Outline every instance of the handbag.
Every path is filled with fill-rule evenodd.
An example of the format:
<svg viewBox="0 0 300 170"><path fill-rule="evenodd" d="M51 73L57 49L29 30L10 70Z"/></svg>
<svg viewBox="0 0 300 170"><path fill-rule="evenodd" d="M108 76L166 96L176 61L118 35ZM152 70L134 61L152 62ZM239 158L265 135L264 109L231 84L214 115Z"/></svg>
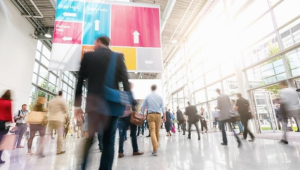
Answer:
<svg viewBox="0 0 300 170"><path fill-rule="evenodd" d="M14 134L7 134L9 135L4 135L1 141L0 146L0 150L13 150L15 149L16 135Z"/></svg>
<svg viewBox="0 0 300 170"><path fill-rule="evenodd" d="M30 112L29 113L27 119L27 123L32 124L44 124L46 119L47 119L46 114L46 112L36 111L32 111Z"/></svg>
<svg viewBox="0 0 300 170"><path fill-rule="evenodd" d="M172 125L172 130L171 128L172 133L176 133L176 130L174 125Z"/></svg>
<svg viewBox="0 0 300 170"><path fill-rule="evenodd" d="M146 117L144 114L140 114L134 111L132 113L131 111L130 122L133 124L139 126L141 126L144 122L146 118Z"/></svg>
<svg viewBox="0 0 300 170"><path fill-rule="evenodd" d="M115 77L116 68L116 64L118 56L118 54L112 51L112 55L109 63L108 68L105 79L104 88L104 97L106 100L107 105L109 110L108 110L107 114L111 116L122 116L126 105L131 105L132 101L132 97L130 93L125 91L121 91L117 89L114 89ZM104 108L100 108L98 109L102 109Z"/></svg>

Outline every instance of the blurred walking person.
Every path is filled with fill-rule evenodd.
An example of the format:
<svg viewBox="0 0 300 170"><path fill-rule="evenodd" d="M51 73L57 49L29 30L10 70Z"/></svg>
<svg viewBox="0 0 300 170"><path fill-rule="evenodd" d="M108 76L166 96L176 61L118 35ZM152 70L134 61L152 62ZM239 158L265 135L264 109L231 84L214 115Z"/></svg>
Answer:
<svg viewBox="0 0 300 170"><path fill-rule="evenodd" d="M200 116L201 130L203 135L204 133L204 127L205 129L206 134L208 130L207 125L207 120L208 120L207 116L207 112L204 111L204 108L201 108Z"/></svg>
<svg viewBox="0 0 300 170"><path fill-rule="evenodd" d="M242 121L237 121L236 124L238 125L239 129L239 135L243 135L244 131L244 128L241 122ZM239 114L239 112L235 111L236 102L237 101L232 99L231 101L233 108L234 111L238 113L236 114Z"/></svg>
<svg viewBox="0 0 300 170"><path fill-rule="evenodd" d="M21 145L21 143L23 136L26 131L28 126L26 122L26 118L28 114L27 106L28 105L24 104L22 105L22 109L17 112L14 117L16 124L17 129L16 134L18 137L17 136L17 141L16 148L23 148L25 147Z"/></svg>
<svg viewBox="0 0 300 170"><path fill-rule="evenodd" d="M178 130L180 133L180 130L183 130L183 135L185 135L186 127L183 114L181 110L180 111L179 106L177 106L177 110L176 114L178 123Z"/></svg>
<svg viewBox="0 0 300 170"><path fill-rule="evenodd" d="M185 113L188 117L188 122L189 126L188 131L188 139L191 139L191 126L194 125L195 125L197 132L198 136L198 140L200 140L200 135L198 121L199 123L200 116L196 114L198 113L198 112L196 107L190 104L190 102L188 102L188 107L186 107L185 112Z"/></svg>
<svg viewBox="0 0 300 170"><path fill-rule="evenodd" d="M218 119L219 112L217 107L215 107L215 111L212 112L213 122L214 131L217 131L217 124L220 131L221 130L220 125Z"/></svg>
<svg viewBox="0 0 300 170"><path fill-rule="evenodd" d="M39 158L45 157L43 153L44 144L45 140L46 126L47 126L46 119L42 120L42 119L38 122L30 123L30 115L28 118L28 121L30 129L30 137L28 140L28 148L27 155L31 155L34 154L31 149L32 147L32 143L35 136L36 132L39 132L39 137L40 135L39 142L37 149L37 154ZM38 97L34 106L33 107L33 108L29 114L34 114L31 116L36 117L43 117L43 115L45 119L47 109L44 108L45 101L45 97ZM37 116L37 114L41 114L41 116Z"/></svg>
<svg viewBox="0 0 300 170"><path fill-rule="evenodd" d="M122 139L124 138L128 128L130 127L130 131L131 141L133 152L133 156L143 155L144 153L140 151L139 150L137 140L137 130L138 126L132 123L131 122L131 114L135 114L131 112L131 110L134 112L138 110L136 109L137 101L133 99L132 106L126 106L126 108L122 117L119 118L119 130L120 134L119 145L119 149L118 153L119 153L118 157L120 158L124 157L124 148L123 150L124 141L120 139ZM129 83L131 89L133 88L133 84L131 83Z"/></svg>
<svg viewBox="0 0 300 170"><path fill-rule="evenodd" d="M226 145L228 144L227 137L226 133L225 128L226 123L228 123L230 128L234 134L238 143L238 147L241 147L241 142L238 136L234 130L233 130L231 121L233 116L234 116L234 112L229 98L228 96L222 93L221 93L220 89L215 90L218 94L219 95L217 99L217 107L220 111L219 114L218 119L220 122L222 134L223 142L222 141L221 145Z"/></svg>
<svg viewBox="0 0 300 170"><path fill-rule="evenodd" d="M294 88L288 87L288 85L286 81L282 81L279 86L281 90L280 91L280 104L281 112L283 116L282 128L284 132L282 139L280 142L286 144L288 144L287 133L287 119L291 117L293 117L294 118L296 122L300 122L300 106L299 101L298 94Z"/></svg>
<svg viewBox="0 0 300 170"><path fill-rule="evenodd" d="M68 111L67 106L65 101L62 97L63 93L62 91L59 91L57 97L49 101L49 115L48 117L50 129L55 129L57 133L57 155L65 153L65 152L62 147L63 145L63 135L64 131L65 117Z"/></svg>
<svg viewBox="0 0 300 170"><path fill-rule="evenodd" d="M3 137L9 130L10 129L6 127L6 123L13 122L12 116L13 118L12 111L12 103L11 94L10 90L6 90L4 94L1 96L0 101L0 142L1 142ZM0 150L0 164L6 163L1 158L3 151L4 150Z"/></svg>
<svg viewBox="0 0 300 170"><path fill-rule="evenodd" d="M166 136L171 136L172 121L172 115L171 117L172 113L169 111L166 111L166 117L165 126L167 134ZM165 109L167 110L167 108Z"/></svg>
<svg viewBox="0 0 300 170"><path fill-rule="evenodd" d="M95 40L94 52L85 53L81 63L75 96L75 109L74 114L77 120L81 120L80 115L83 113L81 109L82 101L82 89L84 81L88 81L87 92L88 90L86 101L86 111L88 114L88 133L89 137L86 142L83 157L82 169L88 169L87 165L87 161L89 150L93 143L95 132L99 132L99 126L101 123L101 130L103 145L103 150L100 162L100 170L111 170L112 168L114 157L114 152L115 136L117 125L118 116L123 114L123 111L111 111L112 107L106 103L112 103L105 94L107 91L105 87L115 91L119 90L119 84L123 84L122 89L125 93L130 91L126 66L124 60L124 55L122 54L112 52L109 48L110 40L108 37L100 37ZM119 106L120 106L120 103L115 103ZM122 103L123 101L121 97Z"/></svg>
<svg viewBox="0 0 300 170"><path fill-rule="evenodd" d="M158 155L157 150L158 152L159 138L159 134L161 127L161 122L164 122L166 121L166 115L162 98L156 92L157 87L156 85L152 85L151 87L151 91L152 91L150 95L148 95L144 101L142 109L142 112L143 114L147 106L148 115L147 120L148 118L149 129L152 143L153 147L153 151L152 155L155 156L157 156ZM163 114L163 121L162 121L161 117Z"/></svg>
<svg viewBox="0 0 300 170"><path fill-rule="evenodd" d="M253 134L248 127L248 122L252 117L252 115L250 107L249 101L244 98L243 98L241 93L238 93L237 96L238 99L235 105L235 111L238 111L239 115L240 115L241 121L244 127L244 129L243 136L245 140L247 139L247 135L249 134L251 138L250 142L252 142L256 139L255 138Z"/></svg>

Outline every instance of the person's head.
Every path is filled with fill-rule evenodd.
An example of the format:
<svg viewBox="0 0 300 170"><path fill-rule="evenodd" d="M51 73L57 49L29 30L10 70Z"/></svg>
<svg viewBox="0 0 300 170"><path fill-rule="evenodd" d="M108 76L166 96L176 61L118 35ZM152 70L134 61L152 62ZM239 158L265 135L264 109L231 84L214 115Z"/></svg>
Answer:
<svg viewBox="0 0 300 170"><path fill-rule="evenodd" d="M179 106L177 106L177 110L179 110Z"/></svg>
<svg viewBox="0 0 300 170"><path fill-rule="evenodd" d="M218 110L218 108L216 107L213 109Z"/></svg>
<svg viewBox="0 0 300 170"><path fill-rule="evenodd" d="M201 112L204 112L204 108L201 108Z"/></svg>
<svg viewBox="0 0 300 170"><path fill-rule="evenodd" d="M280 104L279 106L279 103L275 103L275 108L279 108Z"/></svg>
<svg viewBox="0 0 300 170"><path fill-rule="evenodd" d="M62 97L63 93L61 90L58 92L58 96L61 97Z"/></svg>
<svg viewBox="0 0 300 170"><path fill-rule="evenodd" d="M242 96L242 94L241 93L237 93L237 97L239 100Z"/></svg>
<svg viewBox="0 0 300 170"><path fill-rule="evenodd" d="M96 39L94 45L94 49L95 49L104 48L102 47L108 48L108 47L110 43L110 41L109 37L106 36L102 36Z"/></svg>
<svg viewBox="0 0 300 170"><path fill-rule="evenodd" d="M44 111L45 97L41 96L42 97L38 97L34 106L33 107L33 111Z"/></svg>
<svg viewBox="0 0 300 170"><path fill-rule="evenodd" d="M281 81L283 82L280 82L279 86L282 90L283 89L288 87L288 85L286 81Z"/></svg>
<svg viewBox="0 0 300 170"><path fill-rule="evenodd" d="M1 97L1 99L7 100L11 100L11 94L10 90L6 90L5 92Z"/></svg>
<svg viewBox="0 0 300 170"><path fill-rule="evenodd" d="M187 102L188 106L190 106L190 102L189 101Z"/></svg>
<svg viewBox="0 0 300 170"><path fill-rule="evenodd" d="M22 110L27 110L27 104L23 104L22 106Z"/></svg>
<svg viewBox="0 0 300 170"><path fill-rule="evenodd" d="M156 91L157 87L156 85L152 85L151 87L151 91Z"/></svg>
<svg viewBox="0 0 300 170"><path fill-rule="evenodd" d="M218 88L217 87L216 92L219 94L221 94L221 90Z"/></svg>

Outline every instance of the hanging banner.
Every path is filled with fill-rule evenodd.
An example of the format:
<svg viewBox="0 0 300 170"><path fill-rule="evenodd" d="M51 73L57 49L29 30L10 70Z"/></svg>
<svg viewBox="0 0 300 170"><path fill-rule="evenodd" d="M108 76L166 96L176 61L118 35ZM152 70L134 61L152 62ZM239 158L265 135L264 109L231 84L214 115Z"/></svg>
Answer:
<svg viewBox="0 0 300 170"><path fill-rule="evenodd" d="M123 53L126 65L129 72L163 72L163 63L161 47L160 26L160 10L158 5L130 3L100 2L92 0L57 0L57 5L55 22L51 57L49 70L78 71L84 53L93 51L94 41L100 36L108 36L111 40L110 49L119 53Z"/></svg>

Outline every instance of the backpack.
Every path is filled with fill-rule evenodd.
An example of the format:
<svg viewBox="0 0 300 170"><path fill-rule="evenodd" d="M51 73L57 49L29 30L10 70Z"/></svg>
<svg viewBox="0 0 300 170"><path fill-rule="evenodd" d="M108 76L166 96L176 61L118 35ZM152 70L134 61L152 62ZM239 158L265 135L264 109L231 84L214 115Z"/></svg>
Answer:
<svg viewBox="0 0 300 170"><path fill-rule="evenodd" d="M18 115L14 117L14 122L16 123L18 119L15 118L20 116L20 112L22 111L18 110Z"/></svg>

